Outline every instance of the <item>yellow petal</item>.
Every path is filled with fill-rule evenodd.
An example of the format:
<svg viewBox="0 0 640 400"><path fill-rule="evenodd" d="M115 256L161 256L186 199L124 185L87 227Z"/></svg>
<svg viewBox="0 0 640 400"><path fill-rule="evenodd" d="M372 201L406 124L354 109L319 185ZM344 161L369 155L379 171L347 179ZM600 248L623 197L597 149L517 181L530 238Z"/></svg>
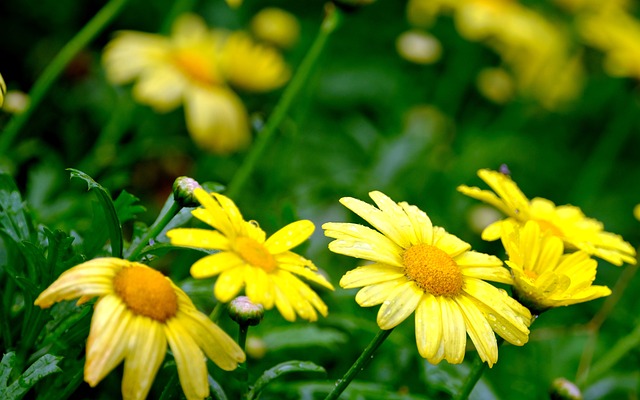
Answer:
<svg viewBox="0 0 640 400"><path fill-rule="evenodd" d="M171 45L168 38L158 35L138 32L126 31L116 33L114 39L109 42L105 48L102 59L108 80L113 83L118 84L122 84L130 82L136 78L142 72L167 62L170 54Z"/></svg>
<svg viewBox="0 0 640 400"><path fill-rule="evenodd" d="M444 358L444 343L442 339L443 327L442 314L439 303L435 297L430 294L425 293L416 309L415 320L415 332L417 345L419 354L433 364L439 363Z"/></svg>
<svg viewBox="0 0 640 400"><path fill-rule="evenodd" d="M184 93L188 86L188 83L183 75L172 65L167 63L158 65L141 72L138 79L137 83L133 86L132 93L134 99L139 102L151 106L157 112L168 112L178 107L182 102Z"/></svg>
<svg viewBox="0 0 640 400"><path fill-rule="evenodd" d="M185 93L185 116L188 130L194 142L204 150L216 154L227 154L244 149L251 141L248 122L248 116L243 103L234 93L227 89L220 87L206 87L192 86Z"/></svg>
<svg viewBox="0 0 640 400"><path fill-rule="evenodd" d="M84 371L84 379L90 386L94 387L112 370L123 360L126 354L128 345L128 338L131 333L130 326L133 315L119 298L114 295L108 295L101 298L96 302L94 313L92 318L89 336L87 340L86 360Z"/></svg>
<svg viewBox="0 0 640 400"><path fill-rule="evenodd" d="M486 190L482 190L477 187L470 187L466 185L461 185L457 187L458 191L465 195L484 202L488 204L493 206L507 215L511 215L511 211L502 200L497 197L493 192Z"/></svg>
<svg viewBox="0 0 640 400"><path fill-rule="evenodd" d="M214 294L217 299L222 302L228 302L234 298L240 291L244 285L244 266L233 268L222 272L215 283L214 290Z"/></svg>
<svg viewBox="0 0 640 400"><path fill-rule="evenodd" d="M505 214L518 218L522 215L523 219L528 217L529 209L529 200L512 180L509 176L497 171L483 169L478 171L478 176L488 184L493 189L506 205L509 211Z"/></svg>
<svg viewBox="0 0 640 400"><path fill-rule="evenodd" d="M456 364L463 362L466 344L466 329L465 322L459 307L453 300L441 295L438 299L441 307L443 328L442 336L444 344L444 357L449 363Z"/></svg>
<svg viewBox="0 0 640 400"><path fill-rule="evenodd" d="M409 246L411 242L411 238L398 227L395 217L399 212L404 215L403 219L406 227L411 228L411 224L401 208L389 198L380 192L371 192L370 196L385 207L385 210L379 209L361 200L349 197L341 198L340 201L344 206L351 210L369 223L387 237L396 243L400 247L405 248Z"/></svg>
<svg viewBox="0 0 640 400"><path fill-rule="evenodd" d="M367 286L358 291L355 297L356 302L363 307L368 307L377 305L383 303L394 289L400 285L408 281L407 277L402 277L395 280L384 282L370 286Z"/></svg>
<svg viewBox="0 0 640 400"><path fill-rule="evenodd" d="M330 290L334 290L333 285L323 276L318 273L307 268L293 265L281 265L280 268L282 270L288 271L305 278L306 279Z"/></svg>
<svg viewBox="0 0 640 400"><path fill-rule="evenodd" d="M347 289L372 285L399 278L405 275L402 269L389 266L385 264L372 264L370 265L362 266L348 272L340 279L340 287Z"/></svg>
<svg viewBox="0 0 640 400"><path fill-rule="evenodd" d="M266 272L262 268L256 267L245 268L245 272L250 274L250 276L245 276L245 284L246 282L245 293L253 303L261 304L267 309L272 308L273 302L273 295L269 286L269 279Z"/></svg>
<svg viewBox="0 0 640 400"><path fill-rule="evenodd" d="M325 230L325 235L336 239L329 244L329 249L336 253L396 266L403 267L401 256L402 248L385 236L374 230L357 224L343 223L326 223L322 226Z"/></svg>
<svg viewBox="0 0 640 400"><path fill-rule="evenodd" d="M454 300L459 306L463 316L467 331L481 359L491 367L498 361L498 349L496 337L487 319L478 309L474 302L465 296L457 296Z"/></svg>
<svg viewBox="0 0 640 400"><path fill-rule="evenodd" d="M406 202L398 203L403 209L410 221L414 231L416 242L412 242L411 246L419 243L433 243L433 226L431 221L427 214L415 206L407 204Z"/></svg>
<svg viewBox="0 0 640 400"><path fill-rule="evenodd" d="M270 278L274 285L273 285L275 297L275 304L278 310L285 320L292 322L296 320L296 314L294 308L285 294L283 287L287 285L286 284L279 274L270 274Z"/></svg>
<svg viewBox="0 0 640 400"><path fill-rule="evenodd" d="M167 231L166 235L171 241L172 245L219 250L229 250L229 240L219 232L204 229L186 228L178 228Z"/></svg>
<svg viewBox="0 0 640 400"><path fill-rule="evenodd" d="M296 313L301 318L312 322L317 320L317 315L315 310L306 298L301 295L300 287L305 286L305 284L286 271L280 270L276 273L279 279L279 286L281 291L289 303L294 309Z"/></svg>
<svg viewBox="0 0 640 400"><path fill-rule="evenodd" d="M410 314L414 312L420 300L424 294L424 290L420 288L412 281L407 281L399 285L389 292L380 309L377 316L377 322L381 329L387 330L393 328L406 319Z"/></svg>
<svg viewBox="0 0 640 400"><path fill-rule="evenodd" d="M450 257L454 258L462 254L467 251L472 247L468 244L454 235L448 233L442 228L438 227L434 227L433 244L435 246L446 252Z"/></svg>
<svg viewBox="0 0 640 400"><path fill-rule="evenodd" d="M128 353L125 359L122 386L123 399L142 399L146 398L159 368L165 357L167 346L166 338L162 324L147 318L137 316L132 319L129 330L130 334L128 338Z"/></svg>
<svg viewBox="0 0 640 400"><path fill-rule="evenodd" d="M204 356L191 334L185 329L178 318L173 318L166 321L165 326L165 330L168 342L174 356L176 362L179 378L184 394L188 400L203 399L209 394L208 377Z"/></svg>
<svg viewBox="0 0 640 400"><path fill-rule="evenodd" d="M270 253L275 254L281 253L289 250L297 246L309 238L315 229L314 224L308 220L301 220L287 225L279 230L265 241L264 246L268 249Z"/></svg>
<svg viewBox="0 0 640 400"><path fill-rule="evenodd" d="M190 270L191 275L195 278L202 278L211 277L221 273L221 272L241 266L244 262L236 253L227 251L221 251L204 257L195 262L192 266Z"/></svg>

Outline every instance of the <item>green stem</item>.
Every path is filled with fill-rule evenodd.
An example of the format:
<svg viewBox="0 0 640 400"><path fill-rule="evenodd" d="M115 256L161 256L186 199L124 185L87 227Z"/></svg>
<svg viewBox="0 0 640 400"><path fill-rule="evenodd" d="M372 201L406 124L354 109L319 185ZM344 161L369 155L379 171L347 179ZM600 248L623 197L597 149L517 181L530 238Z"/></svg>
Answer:
<svg viewBox="0 0 640 400"><path fill-rule="evenodd" d="M71 60L89 43L122 11L128 0L110 0L61 50L46 68L34 84L29 94L30 102L29 106L21 113L15 115L8 124L0 137L0 155L6 154L16 136L28 120L33 112L41 102L53 84Z"/></svg>
<svg viewBox="0 0 640 400"><path fill-rule="evenodd" d="M256 140L245 160L231 180L226 191L227 196L233 198L238 194L252 173L258 161L263 154L277 129L286 116L295 100L307 83L314 67L331 34L335 31L342 21L342 12L330 3L325 7L325 16L318 34L315 40L291 81L284 91L271 116L263 128L258 132Z"/></svg>
<svg viewBox="0 0 640 400"><path fill-rule="evenodd" d="M587 382L593 382L596 380L609 370L623 358L627 356L640 345L640 325L638 325L631 333L620 340L597 362L593 366L588 376Z"/></svg>
<svg viewBox="0 0 640 400"><path fill-rule="evenodd" d="M173 195L170 195L159 216L146 233L136 244L133 248L128 249L128 254L126 258L129 260L135 260L139 257L141 252L148 244L151 239L155 239L158 235L181 209L182 207L173 200Z"/></svg>
<svg viewBox="0 0 640 400"><path fill-rule="evenodd" d="M214 323L217 323L225 308L226 304L222 302L218 302L215 306L211 313L209 317Z"/></svg>
<svg viewBox="0 0 640 400"><path fill-rule="evenodd" d="M467 399L486 369L488 364L481 359L479 354L475 353L475 358L471 367L471 370L467 378L460 389L459 393L453 398L456 400L463 400ZM501 337L497 337L497 344L498 348L504 343L504 339Z"/></svg>
<svg viewBox="0 0 640 400"><path fill-rule="evenodd" d="M348 386L355 377L359 371L363 369L373 356L373 354L389 335L393 330L393 328L388 330L380 330L376 336L364 350L344 376L336 382L335 388L325 398L325 400L336 400L340 395Z"/></svg>
<svg viewBox="0 0 640 400"><path fill-rule="evenodd" d="M246 361L238 365L238 375L241 385L241 395L243 399L247 399L248 391L249 393L248 377L248 373ZM238 344L243 351L245 351L247 337L249 325L244 323L239 323Z"/></svg>

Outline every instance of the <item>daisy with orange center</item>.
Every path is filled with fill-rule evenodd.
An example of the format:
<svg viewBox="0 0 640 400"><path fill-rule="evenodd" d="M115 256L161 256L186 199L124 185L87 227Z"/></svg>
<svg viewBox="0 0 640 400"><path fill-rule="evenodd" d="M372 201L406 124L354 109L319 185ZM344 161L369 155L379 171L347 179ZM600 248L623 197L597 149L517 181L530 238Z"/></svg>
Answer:
<svg viewBox="0 0 640 400"><path fill-rule="evenodd" d="M553 202L543 198L528 199L508 175L495 171L482 169L478 171L478 176L492 188L494 192L464 185L458 186L458 191L468 196L485 202L495 207L508 216L506 219L495 222L485 228L482 234L483 240L496 240L503 236L503 224L507 222L515 222L522 225L530 220L536 221L545 232L560 238L567 249L578 249L603 259L615 265L620 266L624 263L636 264L636 250L620 236L615 234L604 231L602 223L594 219L586 217L579 208L571 205L556 206Z"/></svg>
<svg viewBox="0 0 640 400"><path fill-rule="evenodd" d="M176 362L180 382L187 399L203 399L209 395L208 375L205 359L205 355L221 368L230 371L246 359L243 351L226 333L195 308L189 297L168 278L157 271L142 264L115 258L99 258L78 265L66 271L37 297L35 305L47 308L60 301L79 298L78 303L85 302L94 297L98 297L92 319L87 345L84 379L93 388L123 360L124 374L122 384L123 399L145 399L163 361L168 343Z"/></svg>
<svg viewBox="0 0 640 400"><path fill-rule="evenodd" d="M311 221L303 220L292 223L282 228L270 237L252 221L245 221L233 201L226 196L216 193L210 194L198 187L193 193L203 207L192 211L193 216L213 227L215 231L204 229L181 228L170 230L167 234L173 245L210 249L219 251L197 261L191 268L191 275L197 279L219 275L214 288L215 297L222 302L228 302L238 295L244 287L246 295L252 302L263 305L267 310L275 306L286 320L294 321L296 316L311 321L317 320L317 313L327 316L327 307L317 294L300 277L327 289L333 290L331 283L317 272L317 267L310 261L290 250L309 239L315 228Z"/></svg>
<svg viewBox="0 0 640 400"><path fill-rule="evenodd" d="M502 237L502 242L509 257L507 264L511 269L514 279L513 289L515 297L533 312L539 314L551 308L570 305L584 302L610 295L612 290L604 286L596 286L592 285L596 275L597 262L585 252L581 251L565 254L562 240L555 236L547 234L541 226L534 221L528 221L524 226L510 221L503 224L504 233Z"/></svg>
<svg viewBox="0 0 640 400"><path fill-rule="evenodd" d="M327 223L323 225L325 235L335 239L329 245L330 251L373 262L348 272L342 277L340 284L344 289L363 287L356 295L356 301L363 307L381 305L377 318L378 325L384 330L392 329L415 312L415 331L418 350L421 356L435 364L444 359L451 363L461 363L464 357L467 333L474 344L482 360L491 366L498 360L498 347L495 332L513 345L522 345L528 341L531 312L505 293L484 280L512 284L511 275L498 258L470 250L470 245L432 224L428 216L418 208L404 202L396 203L381 192L374 191L369 194L378 208L354 198L342 198L340 202L372 225L377 231L361 225L349 223Z"/></svg>
<svg viewBox="0 0 640 400"><path fill-rule="evenodd" d="M184 103L187 127L194 142L203 149L215 153L224 154L239 150L247 146L251 140L247 112L240 98L228 85L257 93L279 88L288 80L290 72L280 54L272 48L256 44L243 32L210 31L201 17L193 14L184 14L175 21L170 37L140 32L128 31L120 32L104 49L103 60L108 80L118 85L136 81L133 87L133 96L138 102L152 106L157 112L169 112Z"/></svg>

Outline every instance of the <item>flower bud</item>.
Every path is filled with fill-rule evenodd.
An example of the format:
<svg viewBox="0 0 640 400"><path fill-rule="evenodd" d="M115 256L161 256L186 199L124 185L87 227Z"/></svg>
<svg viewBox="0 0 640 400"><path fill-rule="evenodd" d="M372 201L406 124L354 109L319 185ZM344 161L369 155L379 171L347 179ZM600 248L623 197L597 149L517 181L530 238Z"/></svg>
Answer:
<svg viewBox="0 0 640 400"><path fill-rule="evenodd" d="M175 202L179 205L183 207L196 207L200 205L198 201L195 197L193 192L197 188L201 188L200 184L195 180L189 177L183 176L178 178L174 181L173 188L173 195Z"/></svg>
<svg viewBox="0 0 640 400"><path fill-rule="evenodd" d="M401 34L396 41L396 49L400 56L408 61L419 64L431 64L439 60L442 52L442 47L437 38L425 32L418 30L411 30Z"/></svg>
<svg viewBox="0 0 640 400"><path fill-rule="evenodd" d="M264 314L264 307L260 304L256 304L250 301L248 297L244 296L240 296L229 302L228 311L231 318L240 325L256 326L260 323Z"/></svg>
<svg viewBox="0 0 640 400"><path fill-rule="evenodd" d="M2 96L0 93L0 105L5 112L11 114L19 114L25 111L29 106L30 100L29 96L25 93L17 90L10 90L5 93L4 98L4 103L2 106Z"/></svg>
<svg viewBox="0 0 640 400"><path fill-rule="evenodd" d="M556 378L553 382L550 391L550 399L555 400L582 400L583 398L582 394L578 387L572 382L564 378Z"/></svg>

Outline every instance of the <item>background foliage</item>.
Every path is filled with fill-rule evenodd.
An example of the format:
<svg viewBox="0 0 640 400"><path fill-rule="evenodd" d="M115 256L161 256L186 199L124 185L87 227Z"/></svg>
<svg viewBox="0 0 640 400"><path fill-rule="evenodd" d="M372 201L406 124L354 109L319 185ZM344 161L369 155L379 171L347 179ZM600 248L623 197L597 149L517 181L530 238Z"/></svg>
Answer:
<svg viewBox="0 0 640 400"><path fill-rule="evenodd" d="M499 243L482 242L475 218L487 211L455 190L459 184L482 185L475 171L507 164L515 180L529 197L545 197L559 204L574 204L637 247L640 242L639 222L633 218L632 209L640 200L640 143L637 80L608 76L601 66L601 54L585 45L586 80L581 94L559 109L549 110L522 95L502 106L485 99L474 84L478 72L501 61L489 47L462 38L450 16L441 16L429 30L443 45L441 60L431 65L412 64L399 56L394 43L399 35L412 27L406 17L406 1L380 1L347 15L343 24L330 40L310 80L239 196L234 199L247 219L256 219L269 234L294 219L312 219L318 230L299 252L314 261L335 284L356 261L330 253L319 226L326 221L358 221L337 202L343 195L365 199L370 190L381 190L397 201L405 200L425 210L434 222L472 244L474 249L502 256ZM68 266L101 253L91 238L105 236L94 198L79 179L70 180L67 168L79 169L107 188L115 199L124 193L122 212L129 241L138 224L150 224L160 210L176 177L183 175L227 185L247 153L222 157L201 152L188 138L182 110L160 115L132 101L129 87L115 87L107 82L100 61L101 51L115 30L124 29L157 32L173 2L166 0L150 2L133 0L104 33L74 58L0 162L7 175L0 189L9 202L1 205L3 219L0 280L6 286L15 268L35 268L40 280L9 285L13 291L3 293L3 352L16 347L22 372L37 359L30 346L68 356L57 365L63 369L39 385L76 381L77 391L59 392L74 398L111 398L119 395L118 371L92 390L81 381L83 347L90 316L87 306L76 316L68 336L54 320L47 323L51 343L43 343L29 332L26 321L44 321L45 316L30 314L32 299ZM625 276L626 291L614 289L617 302L608 310L604 299L550 311L534 323L530 343L522 348L502 346L499 363L486 373L473 394L476 398L543 399L554 378L581 379L585 398L637 398L640 389L639 348L634 345L620 361L593 377L587 371L638 326L638 278L630 272ZM263 323L249 332L250 382L274 364L293 359L311 361L326 368L329 376L302 374L269 385L262 398L293 399L321 398L378 331L374 309L362 309L353 301L354 291L339 290L321 295L329 306L329 317L314 323L287 323L274 311L268 312ZM26 91L64 44L99 10L103 2L69 1L4 0L0 6L0 69L9 89ZM400 325L345 394L344 399L414 399L443 398L465 378L469 364L431 366L417 355L411 318ZM268 4L293 12L301 24L300 41L283 55L295 70L319 29L324 3L320 1L248 0L234 11L221 0L197 1L193 8L212 26L246 30L253 15ZM178 281L206 313L213 308L211 280L193 281L187 272L198 253L174 250L150 263ZM256 127L272 112L281 91L243 97ZM600 261L597 282L613 288L625 270ZM549 18L572 19L550 1L521 1ZM151 395L160 396L167 381L177 385L174 379L157 379ZM220 323L232 335L236 327L226 318ZM62 306L55 308L58 319L73 311ZM176 369L163 369L158 377L172 377ZM591 320L596 314L607 317L601 326ZM2 113L0 127L12 116ZM46 399L44 386L34 391Z"/></svg>

